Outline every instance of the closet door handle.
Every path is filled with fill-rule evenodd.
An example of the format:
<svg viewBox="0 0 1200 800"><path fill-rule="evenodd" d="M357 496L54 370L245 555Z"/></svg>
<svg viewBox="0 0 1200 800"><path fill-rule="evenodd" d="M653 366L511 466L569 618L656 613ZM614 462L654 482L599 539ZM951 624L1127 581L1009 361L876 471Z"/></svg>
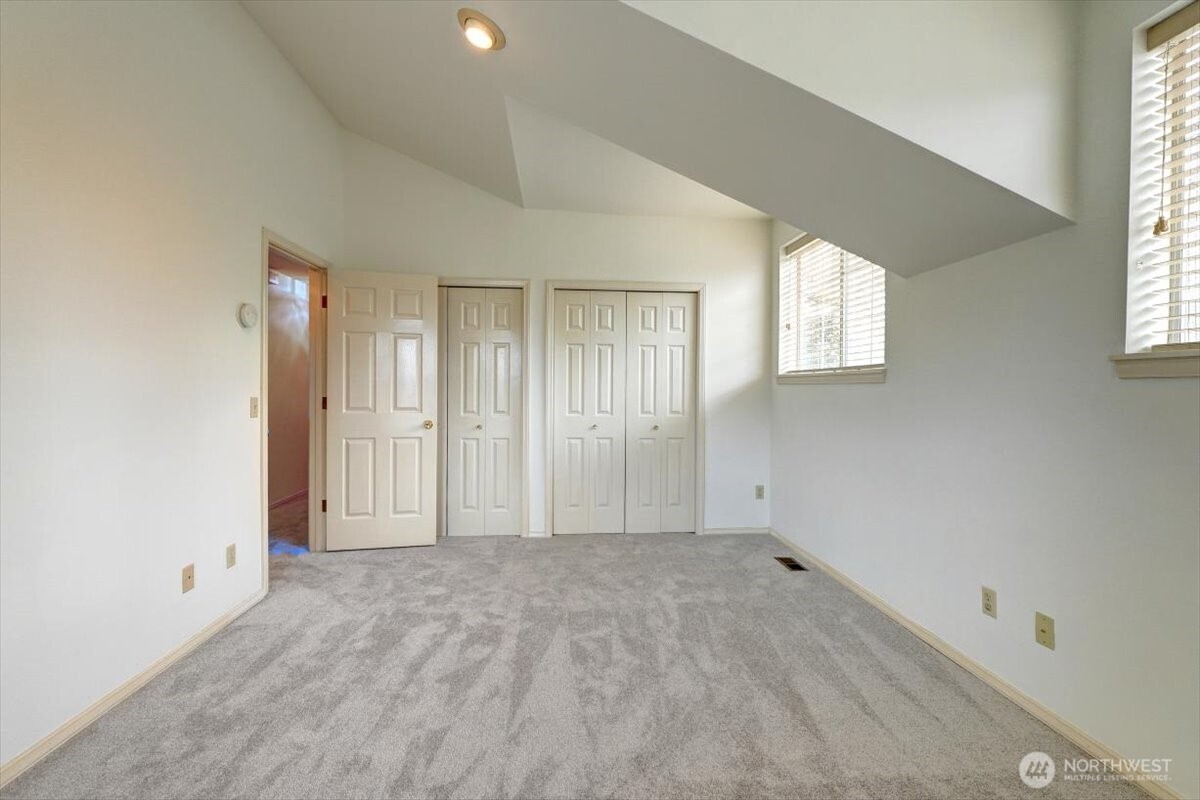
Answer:
<svg viewBox="0 0 1200 800"><path fill-rule="evenodd" d="M431 430L434 426L434 422L431 420L424 420L423 427L427 430Z"/></svg>
<svg viewBox="0 0 1200 800"><path fill-rule="evenodd" d="M592 431L598 430L598 425L596 424L592 424L589 428L589 430L594 430Z"/></svg>
<svg viewBox="0 0 1200 800"><path fill-rule="evenodd" d="M656 424L652 428L653 431L658 431L660 428L660 426Z"/></svg>
<svg viewBox="0 0 1200 800"><path fill-rule="evenodd" d="M473 428L476 430L481 430L483 429L483 425L482 424L478 424Z"/></svg>

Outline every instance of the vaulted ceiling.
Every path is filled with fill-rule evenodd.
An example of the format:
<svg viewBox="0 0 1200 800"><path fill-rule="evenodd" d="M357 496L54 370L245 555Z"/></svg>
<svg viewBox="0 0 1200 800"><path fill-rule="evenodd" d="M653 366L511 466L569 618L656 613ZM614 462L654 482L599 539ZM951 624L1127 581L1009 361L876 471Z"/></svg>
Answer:
<svg viewBox="0 0 1200 800"><path fill-rule="evenodd" d="M462 39L453 3L244 0L244 5L344 127L524 207L617 213L716 216L773 216L832 241L903 275L915 274L1063 226L1070 221L1035 202L866 119L624 4L613 2L474 2L504 29L509 45L498 53L474 50Z"/></svg>

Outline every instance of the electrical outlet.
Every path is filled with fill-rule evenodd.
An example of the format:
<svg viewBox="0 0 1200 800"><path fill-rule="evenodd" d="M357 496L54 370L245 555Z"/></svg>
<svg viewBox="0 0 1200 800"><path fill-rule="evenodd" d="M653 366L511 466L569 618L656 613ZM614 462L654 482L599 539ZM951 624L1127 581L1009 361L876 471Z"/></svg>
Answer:
<svg viewBox="0 0 1200 800"><path fill-rule="evenodd" d="M997 602L996 591L988 587L984 586L982 589L982 612L987 615L993 618L997 618Z"/></svg>
<svg viewBox="0 0 1200 800"><path fill-rule="evenodd" d="M755 485L755 499L761 500L765 498L765 485Z"/></svg>
<svg viewBox="0 0 1200 800"><path fill-rule="evenodd" d="M227 569L236 566L236 544L229 544L226 548L225 555L226 565Z"/></svg>
<svg viewBox="0 0 1200 800"><path fill-rule="evenodd" d="M1054 619L1040 612L1035 612L1035 641L1051 650L1055 650L1055 626Z"/></svg>
<svg viewBox="0 0 1200 800"><path fill-rule="evenodd" d="M192 590L195 584L195 577L194 564L189 564L182 569L182 592L186 593Z"/></svg>
<svg viewBox="0 0 1200 800"><path fill-rule="evenodd" d="M259 414L259 398L253 395L250 399L250 418L258 418Z"/></svg>

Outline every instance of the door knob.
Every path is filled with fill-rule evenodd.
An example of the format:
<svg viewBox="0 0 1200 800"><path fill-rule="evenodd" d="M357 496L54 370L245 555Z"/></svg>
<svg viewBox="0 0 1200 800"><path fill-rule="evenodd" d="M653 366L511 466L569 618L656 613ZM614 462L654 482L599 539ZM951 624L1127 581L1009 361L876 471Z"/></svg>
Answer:
<svg viewBox="0 0 1200 800"><path fill-rule="evenodd" d="M481 430L483 429L483 425L482 424L478 424L473 428L476 430Z"/></svg>
<svg viewBox="0 0 1200 800"><path fill-rule="evenodd" d="M426 430L432 429L434 426L434 422L428 419L424 421L423 426Z"/></svg>
<svg viewBox="0 0 1200 800"><path fill-rule="evenodd" d="M658 431L659 429L659 425L655 424L652 428L653 431Z"/></svg>
<svg viewBox="0 0 1200 800"><path fill-rule="evenodd" d="M598 430L598 425L596 424L592 424L589 429L595 431L593 430Z"/></svg>

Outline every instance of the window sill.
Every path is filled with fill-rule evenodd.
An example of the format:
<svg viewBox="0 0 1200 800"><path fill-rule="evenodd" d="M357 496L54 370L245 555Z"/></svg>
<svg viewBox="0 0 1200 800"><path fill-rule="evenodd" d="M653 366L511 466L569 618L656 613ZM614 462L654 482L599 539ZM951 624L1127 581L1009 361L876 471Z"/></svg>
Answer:
<svg viewBox="0 0 1200 800"><path fill-rule="evenodd" d="M861 368L800 372L778 374L776 378L776 384L841 384L884 383L886 378L886 367Z"/></svg>
<svg viewBox="0 0 1200 800"><path fill-rule="evenodd" d="M1115 368L1118 378L1125 379L1200 377L1200 348L1183 350L1121 354L1110 356Z"/></svg>

